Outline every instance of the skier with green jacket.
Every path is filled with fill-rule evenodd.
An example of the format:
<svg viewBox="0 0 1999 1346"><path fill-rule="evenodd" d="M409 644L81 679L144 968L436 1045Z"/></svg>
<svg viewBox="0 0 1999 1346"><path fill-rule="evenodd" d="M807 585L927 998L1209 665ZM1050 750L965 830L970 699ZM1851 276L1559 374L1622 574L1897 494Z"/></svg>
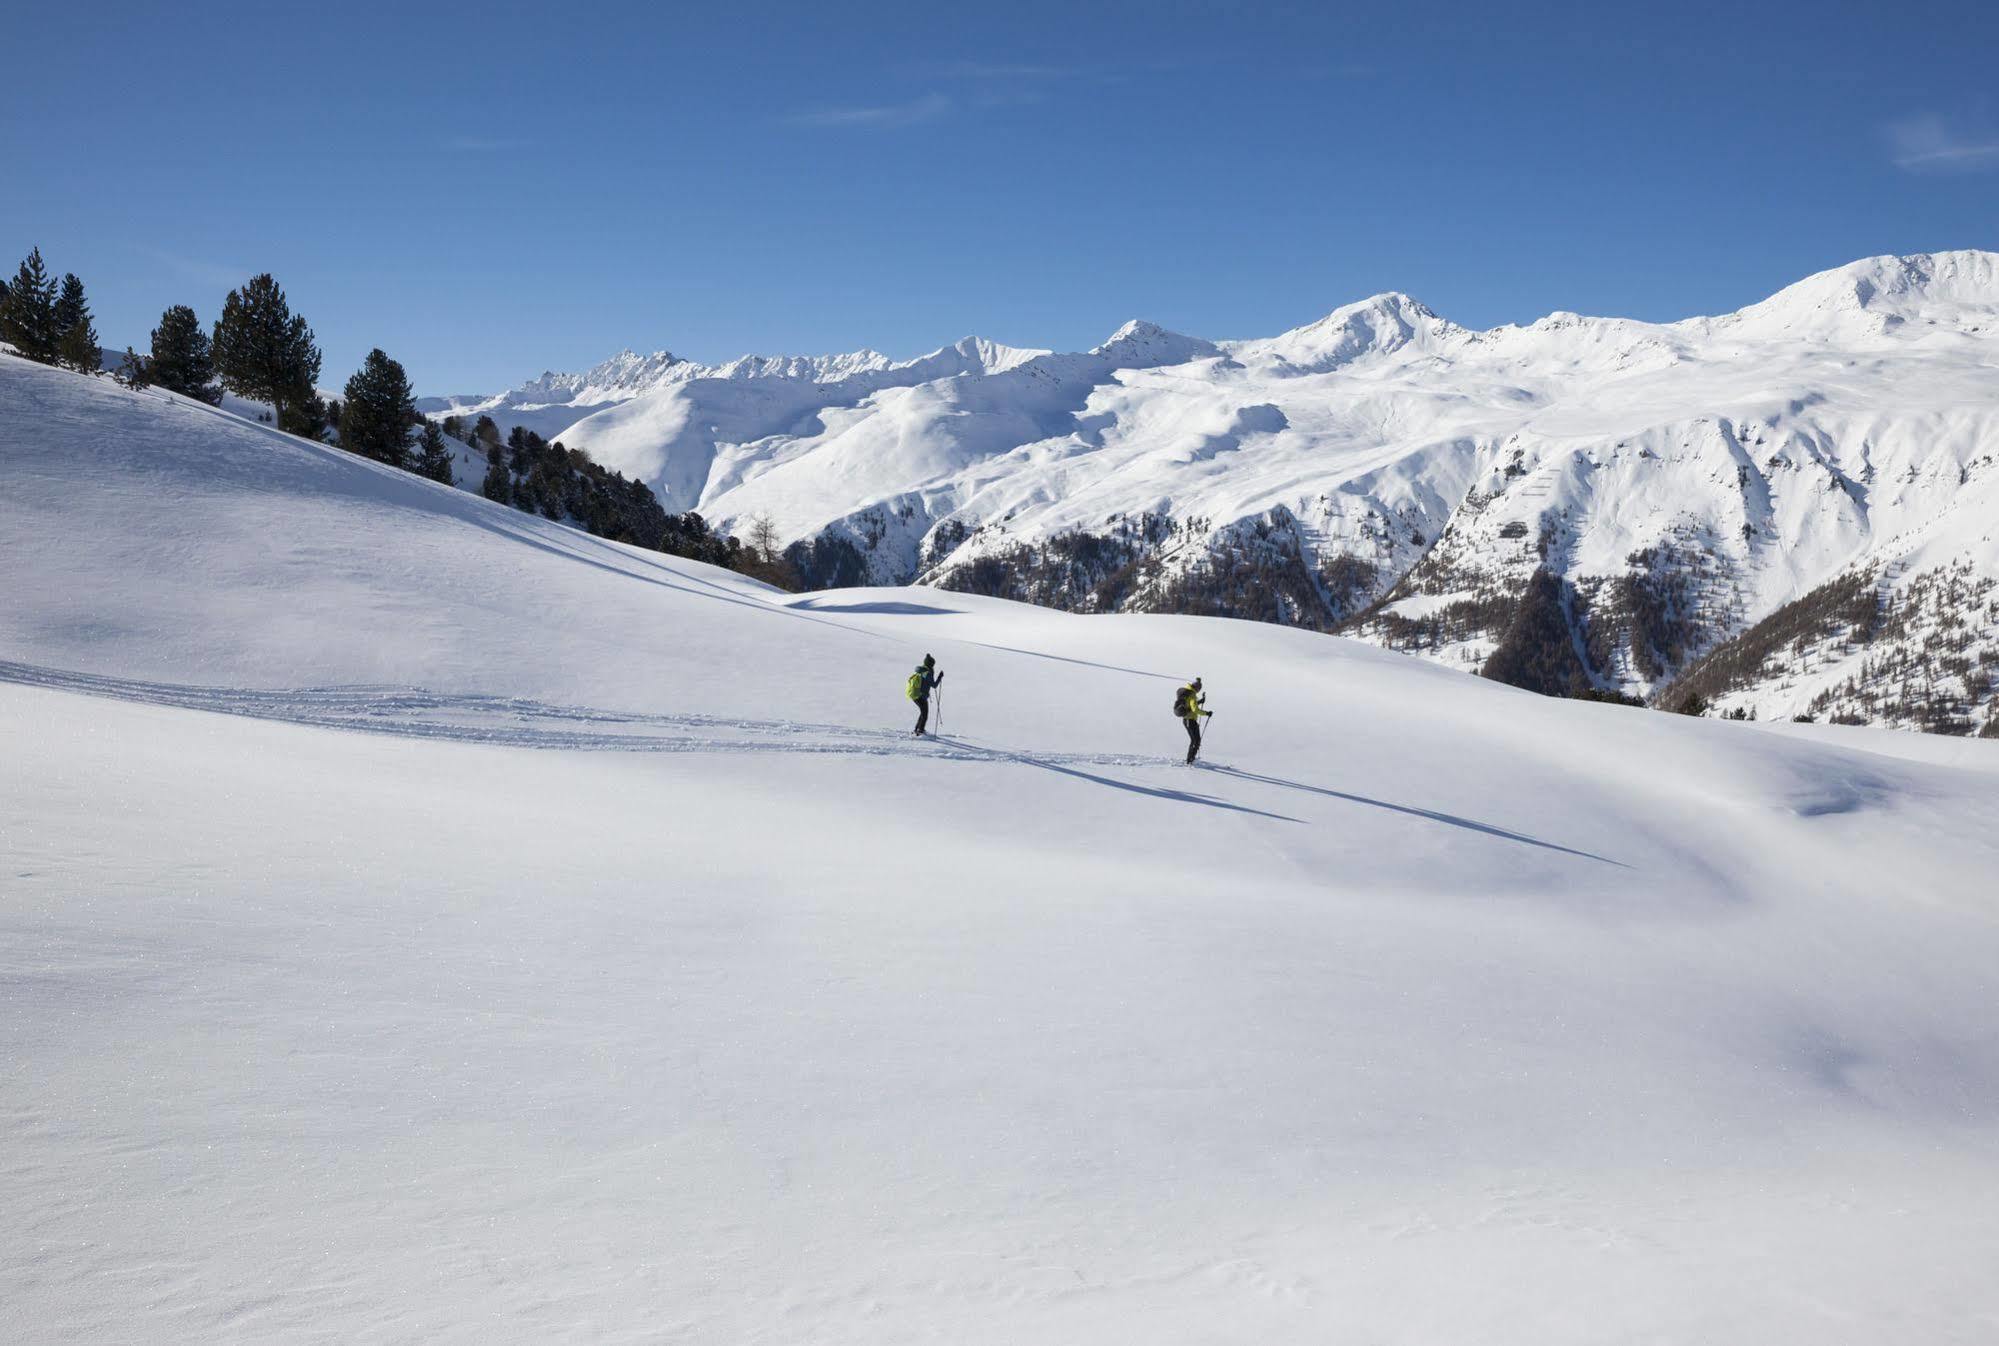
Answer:
<svg viewBox="0 0 1999 1346"><path fill-rule="evenodd" d="M1206 711L1201 678L1197 677L1190 684L1180 687L1176 693L1174 704L1175 714L1182 719L1189 741L1186 763L1193 764L1201 746L1202 737L1200 721L1212 714Z"/></svg>
<svg viewBox="0 0 1999 1346"><path fill-rule="evenodd" d="M925 736L929 715L931 690L941 686L943 674L937 671L934 656L926 654L922 662L908 678L906 688L907 696L918 705L918 716L914 731L915 736Z"/></svg>

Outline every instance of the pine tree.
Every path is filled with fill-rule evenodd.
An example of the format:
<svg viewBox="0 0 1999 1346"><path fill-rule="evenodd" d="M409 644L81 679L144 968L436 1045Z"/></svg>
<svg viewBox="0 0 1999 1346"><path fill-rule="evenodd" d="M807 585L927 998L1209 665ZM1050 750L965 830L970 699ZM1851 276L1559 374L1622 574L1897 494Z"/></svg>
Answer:
<svg viewBox="0 0 1999 1346"><path fill-rule="evenodd" d="M94 324L88 305L83 284L75 274L64 275L54 311L58 345L57 358L59 363L78 372L95 375L101 371L102 357Z"/></svg>
<svg viewBox="0 0 1999 1346"><path fill-rule="evenodd" d="M503 451L496 443L487 448L488 468L482 484L482 493L487 499L510 504L512 497L512 482L504 460Z"/></svg>
<svg viewBox="0 0 1999 1346"><path fill-rule="evenodd" d="M14 281L9 282L5 304L0 306L0 337L25 358L46 364L57 362L60 333L56 320L56 286L46 272L38 247L21 263Z"/></svg>
<svg viewBox="0 0 1999 1346"><path fill-rule="evenodd" d="M339 429L342 448L399 467L407 465L408 430L417 417L413 393L403 367L378 348L371 350L360 370L346 382Z"/></svg>
<svg viewBox="0 0 1999 1346"><path fill-rule="evenodd" d="M128 346L115 377L124 386L135 390L147 388L152 385L150 362Z"/></svg>
<svg viewBox="0 0 1999 1346"><path fill-rule="evenodd" d="M159 326L152 331L149 369L153 382L176 393L212 405L219 403L222 391L215 381L215 368L211 343L192 308L177 304L163 312Z"/></svg>
<svg viewBox="0 0 1999 1346"><path fill-rule="evenodd" d="M328 404L315 391L302 400L286 407L284 428L290 433L314 440L323 440L330 425L334 424L330 416Z"/></svg>
<svg viewBox="0 0 1999 1346"><path fill-rule="evenodd" d="M420 457L417 470L424 476L447 485L454 484L451 454L441 429L435 422L426 419L419 439Z"/></svg>
<svg viewBox="0 0 1999 1346"><path fill-rule="evenodd" d="M302 316L292 314L281 288L267 272L228 294L213 337L213 360L225 386L242 397L272 403L278 428L290 430L297 416L287 414L311 399L322 361L312 331Z"/></svg>

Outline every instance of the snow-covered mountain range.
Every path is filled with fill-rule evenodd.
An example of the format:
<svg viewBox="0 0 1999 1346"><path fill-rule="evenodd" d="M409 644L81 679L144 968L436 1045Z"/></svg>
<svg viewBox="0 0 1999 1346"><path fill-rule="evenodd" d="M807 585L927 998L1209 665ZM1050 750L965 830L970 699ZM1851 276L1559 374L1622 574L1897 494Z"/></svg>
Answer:
<svg viewBox="0 0 1999 1346"><path fill-rule="evenodd" d="M1693 673L1704 699L1742 713L1831 716L1963 731L1989 724L1999 616L1988 595L1999 569L1999 253L1962 251L1865 260L1808 278L1741 312L1664 324L1556 313L1529 325L1469 331L1402 294L1380 294L1269 340L1208 341L1133 322L1088 353L1025 352L973 340L899 364L872 352L808 360L748 359L717 367L627 354L581 376L547 375L499 397L449 405L532 427L650 484L670 509L694 509L725 530L768 516L813 584L925 582L1083 610L1174 610L1245 616L1350 633L1472 670L1491 667L1524 685L1677 698Z"/></svg>
<svg viewBox="0 0 1999 1346"><path fill-rule="evenodd" d="M690 361L663 350L642 356L628 349L579 374L549 371L496 395L454 395L419 399L419 410L434 418L491 416L504 434L517 424L552 440L589 415L702 379L733 383L772 379L796 382L842 384L862 376L886 376L891 379L919 380L963 374L995 372L1045 352L1017 350L969 337L956 345L913 360L898 362L870 349L823 356L745 356L716 366Z"/></svg>

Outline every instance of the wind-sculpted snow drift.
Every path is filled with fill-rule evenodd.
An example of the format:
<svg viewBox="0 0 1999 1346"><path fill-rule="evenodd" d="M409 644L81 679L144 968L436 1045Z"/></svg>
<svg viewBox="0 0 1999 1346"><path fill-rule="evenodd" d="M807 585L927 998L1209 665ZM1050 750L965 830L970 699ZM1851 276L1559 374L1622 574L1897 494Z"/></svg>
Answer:
<svg viewBox="0 0 1999 1346"><path fill-rule="evenodd" d="M0 1339L27 1341L1281 1342L1980 1342L1999 1318L1999 1049L1990 1010L1999 1000L1999 744L1826 726L1741 726L1535 696L1353 641L1253 623L1158 615L1083 616L932 588L782 594L725 571L617 544L184 401L0 357L0 1233ZM1210 689L1212 767L1182 768L1169 693L1196 672ZM911 740L902 679L926 651L946 670L941 739Z"/></svg>
<svg viewBox="0 0 1999 1346"><path fill-rule="evenodd" d="M1557 313L1528 326L1467 331L1403 295L1382 294L1271 340L1208 343L1135 323L1084 355L999 350L971 341L898 366L870 352L808 363L742 362L713 371L674 362L594 416L580 403L557 416L560 437L728 530L768 515L812 584L920 582L1088 611L1180 611L1251 617L1354 635L1475 671L1536 630L1542 643L1502 662L1540 690L1610 689L1677 700L1677 682L1708 653L1831 581L1872 585L1884 620L1871 626L1797 621L1805 642L1752 660L1737 649L1699 683L1721 709L1845 718L1965 732L1993 723L1999 606L1971 589L1999 577L1990 537L1999 506L1999 254L1957 252L1864 261L1812 277L1738 313L1662 325ZM1956 566L1962 628L1930 621L1916 585ZM495 401L532 411L549 392L528 390ZM1548 618L1523 610L1536 593L1553 600Z"/></svg>

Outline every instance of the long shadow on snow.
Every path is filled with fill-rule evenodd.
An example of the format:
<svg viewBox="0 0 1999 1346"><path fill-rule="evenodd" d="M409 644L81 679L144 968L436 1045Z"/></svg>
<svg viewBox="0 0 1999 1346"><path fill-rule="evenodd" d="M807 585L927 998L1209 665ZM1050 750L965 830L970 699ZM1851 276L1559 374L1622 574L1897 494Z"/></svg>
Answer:
<svg viewBox="0 0 1999 1346"><path fill-rule="evenodd" d="M748 598L729 594L714 585L715 592L705 593L686 585L642 574L566 550L521 531L507 529L489 520L467 513L459 516L463 522L505 538L575 563L595 568L624 578L662 587L694 597L729 603L756 611L812 622L851 635L867 638L893 639L882 634L826 620L784 605L764 603ZM646 562L685 582L689 578L666 568Z"/></svg>
<svg viewBox="0 0 1999 1346"><path fill-rule="evenodd" d="M960 739L945 739L940 736L939 741L984 754L992 760L1017 763L1084 780L1123 791L1166 800L1193 804L1275 820L1303 824L1302 819L1237 804L1199 793L1147 786L1103 776L1044 760L1022 753L990 748Z"/></svg>
<svg viewBox="0 0 1999 1346"><path fill-rule="evenodd" d="M807 599L789 602L781 605L795 611L849 614L904 615L957 615L955 610L907 602L889 601L866 602L854 604L841 604Z"/></svg>
<svg viewBox="0 0 1999 1346"><path fill-rule="evenodd" d="M1223 766L1208 766L1209 770L1227 774L1242 779L1316 794L1439 822L1496 837L1622 868L1632 867L1623 862L1439 811L1399 804L1323 787Z"/></svg>
<svg viewBox="0 0 1999 1346"><path fill-rule="evenodd" d="M1050 654L1044 652L977 641L962 641L963 644L996 651L1049 660L1075 665L1169 681L1178 681L1177 675L1161 674L1088 660Z"/></svg>

